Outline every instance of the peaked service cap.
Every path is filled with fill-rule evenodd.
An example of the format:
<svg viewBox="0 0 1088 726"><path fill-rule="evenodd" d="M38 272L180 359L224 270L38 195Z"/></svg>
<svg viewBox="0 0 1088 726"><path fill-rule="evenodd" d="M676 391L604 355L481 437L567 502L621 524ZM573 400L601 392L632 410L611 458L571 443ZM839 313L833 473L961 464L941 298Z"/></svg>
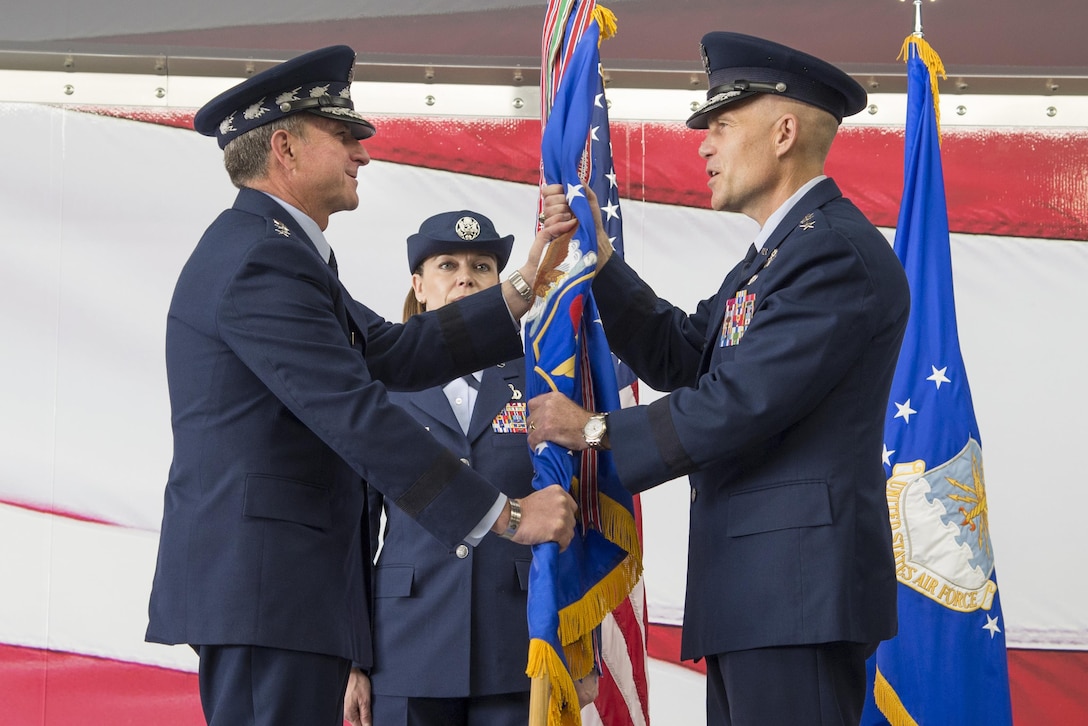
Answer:
<svg viewBox="0 0 1088 726"><path fill-rule="evenodd" d="M350 96L355 60L355 51L346 45L336 45L308 52L259 73L226 91L206 103L194 116L194 127L200 134L216 137L220 148L244 133L295 113L305 112L348 123L355 138L360 140L368 138L375 133L375 126L356 112Z"/></svg>
<svg viewBox="0 0 1088 726"><path fill-rule="evenodd" d="M687 120L687 127L705 129L708 125L708 116L730 103L750 97L757 93L769 93L794 99L827 111L839 121L862 110L867 102L867 94L862 86L839 68L814 56L768 40L733 32L710 32L702 38L700 51L708 77L707 100Z"/></svg>

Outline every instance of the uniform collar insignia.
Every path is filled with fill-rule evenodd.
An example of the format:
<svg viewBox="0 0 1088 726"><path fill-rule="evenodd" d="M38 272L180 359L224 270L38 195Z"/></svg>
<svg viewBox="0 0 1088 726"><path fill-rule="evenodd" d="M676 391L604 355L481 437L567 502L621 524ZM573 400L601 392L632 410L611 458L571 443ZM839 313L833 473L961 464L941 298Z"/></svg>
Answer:
<svg viewBox="0 0 1088 726"><path fill-rule="evenodd" d="M287 237L291 237L291 232L287 225L276 219L272 219L275 229L275 231L282 236Z"/></svg>

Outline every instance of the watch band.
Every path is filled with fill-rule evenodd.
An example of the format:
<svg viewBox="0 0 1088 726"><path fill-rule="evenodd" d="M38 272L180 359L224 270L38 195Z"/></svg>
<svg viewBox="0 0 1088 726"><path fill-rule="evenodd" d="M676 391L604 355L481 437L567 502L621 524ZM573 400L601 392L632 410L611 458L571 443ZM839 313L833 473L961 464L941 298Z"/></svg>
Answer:
<svg viewBox="0 0 1088 726"><path fill-rule="evenodd" d="M521 519L521 509L520 500L513 498L509 498L508 501L510 505L510 512L508 524L506 529L500 536L506 539L512 539L515 535L520 525Z"/></svg>
<svg viewBox="0 0 1088 726"><path fill-rule="evenodd" d="M535 296L533 291L518 270L514 270L507 279L524 301L531 304Z"/></svg>

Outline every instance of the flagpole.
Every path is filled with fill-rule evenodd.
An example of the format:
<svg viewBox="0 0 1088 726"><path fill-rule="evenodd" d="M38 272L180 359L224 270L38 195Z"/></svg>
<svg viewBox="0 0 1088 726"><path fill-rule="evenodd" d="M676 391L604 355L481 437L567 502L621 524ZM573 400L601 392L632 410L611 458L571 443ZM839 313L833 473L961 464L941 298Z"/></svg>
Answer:
<svg viewBox="0 0 1088 726"><path fill-rule="evenodd" d="M913 35L920 38L925 36L922 29L922 21L921 14L922 0L913 0L913 3L915 11L915 21ZM906 0L900 0L900 2L904 2ZM931 0L932 2L936 0Z"/></svg>
<svg viewBox="0 0 1088 726"><path fill-rule="evenodd" d="M547 726L549 707L551 696L551 682L546 676L538 676L531 679L530 708L528 726Z"/></svg>

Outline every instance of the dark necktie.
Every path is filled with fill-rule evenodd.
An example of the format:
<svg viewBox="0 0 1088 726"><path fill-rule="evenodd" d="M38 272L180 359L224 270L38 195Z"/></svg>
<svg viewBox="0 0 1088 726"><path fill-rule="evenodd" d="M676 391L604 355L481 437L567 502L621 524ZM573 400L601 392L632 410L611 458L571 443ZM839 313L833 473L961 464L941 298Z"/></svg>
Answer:
<svg viewBox="0 0 1088 726"><path fill-rule="evenodd" d="M334 252L330 249L330 254L329 258L328 263L331 268L336 276L338 277L338 265L335 256Z"/></svg>
<svg viewBox="0 0 1088 726"><path fill-rule="evenodd" d="M473 374L469 374L462 377L470 387L478 391L480 386L480 383Z"/></svg>

